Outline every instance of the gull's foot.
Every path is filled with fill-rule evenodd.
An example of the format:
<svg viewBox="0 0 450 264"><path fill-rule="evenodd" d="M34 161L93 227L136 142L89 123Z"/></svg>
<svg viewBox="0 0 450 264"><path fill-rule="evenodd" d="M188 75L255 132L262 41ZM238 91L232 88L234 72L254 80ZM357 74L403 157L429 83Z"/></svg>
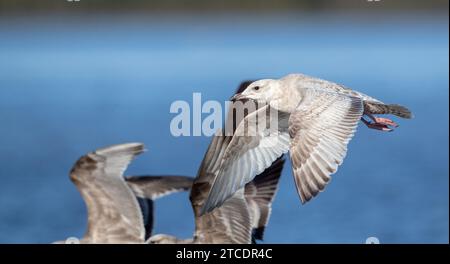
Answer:
<svg viewBox="0 0 450 264"><path fill-rule="evenodd" d="M371 115L369 116L373 121L374 123L379 124L395 127L398 127L399 125L393 121L387 118L383 118L377 117Z"/></svg>
<svg viewBox="0 0 450 264"><path fill-rule="evenodd" d="M388 126L398 127L398 125L396 123L391 120L384 118L377 118L372 116L371 119L374 121L372 122L368 121L362 117L361 120L368 128L389 132L393 131L393 129Z"/></svg>

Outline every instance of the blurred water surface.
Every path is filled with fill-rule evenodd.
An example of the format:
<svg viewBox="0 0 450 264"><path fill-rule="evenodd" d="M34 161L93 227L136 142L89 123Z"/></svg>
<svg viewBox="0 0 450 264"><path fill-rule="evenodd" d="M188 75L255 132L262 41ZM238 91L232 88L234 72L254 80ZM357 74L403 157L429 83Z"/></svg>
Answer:
<svg viewBox="0 0 450 264"><path fill-rule="evenodd" d="M82 237L86 224L86 211L82 199L68 177L69 170L79 156L96 148L111 144L133 141L143 141L149 150L130 166L127 174L172 174L195 175L210 139L206 137L172 137L169 130L170 119L175 115L169 113L170 104L176 100L192 101L192 92L201 92L204 100L227 100L241 80L258 78L279 77L292 72L300 72L341 83L387 102L398 103L411 107L415 115L414 120L399 120L400 126L394 133L383 133L361 126L350 144L347 158L325 191L305 206L301 206L295 190L289 162L284 170L265 242L270 243L363 243L367 237L376 236L383 243L448 243L449 225L448 103L449 69L448 17L432 14L392 14L387 17L333 15L286 14L263 16L236 14L213 16L99 16L0 17L0 243L45 243L73 236ZM157 201L155 233L168 233L184 237L192 236L194 225L187 194L177 194Z"/></svg>

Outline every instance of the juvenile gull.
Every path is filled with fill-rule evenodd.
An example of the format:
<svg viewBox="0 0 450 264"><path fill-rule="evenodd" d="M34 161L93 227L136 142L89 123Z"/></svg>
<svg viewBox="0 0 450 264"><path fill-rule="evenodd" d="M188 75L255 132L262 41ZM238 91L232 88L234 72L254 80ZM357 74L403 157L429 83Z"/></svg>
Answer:
<svg viewBox="0 0 450 264"><path fill-rule="evenodd" d="M153 205L152 200L175 191L188 190L192 184L192 178L178 176L152 177L148 176L130 177L125 181L123 174L129 164L134 157L144 151L144 145L140 143L128 143L99 149L80 158L73 167L70 173L70 178L81 194L86 204L88 212L88 228L80 243L144 243L146 237L150 236L153 219ZM142 212L137 200L141 203ZM62 240L55 243L64 243Z"/></svg>
<svg viewBox="0 0 450 264"><path fill-rule="evenodd" d="M391 114L404 118L411 118L413 114L406 108L399 105L385 104L380 101L362 93L350 89L338 84L301 74L291 74L277 80L265 79L251 83L241 94L235 95L231 100L251 100L267 104L246 117L239 125L233 138L221 158L220 168L201 213L210 212L215 208L220 206L238 190L269 166L277 157L289 151L298 193L302 202L305 203L322 191L345 157L348 143L352 137L360 120L370 128L386 131L390 131L398 125L390 119L375 117L374 114ZM258 127L258 117L266 115L269 119L278 118L278 126ZM257 133L252 135L244 132L252 129ZM370 120L364 119L365 114Z"/></svg>

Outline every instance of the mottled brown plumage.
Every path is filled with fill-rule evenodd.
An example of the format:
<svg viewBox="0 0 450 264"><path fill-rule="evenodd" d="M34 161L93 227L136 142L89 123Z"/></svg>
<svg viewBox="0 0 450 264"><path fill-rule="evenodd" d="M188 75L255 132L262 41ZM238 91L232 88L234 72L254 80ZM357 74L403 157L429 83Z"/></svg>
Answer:
<svg viewBox="0 0 450 264"><path fill-rule="evenodd" d="M192 184L192 178L180 176L136 176L124 178L123 173L133 158L144 151L144 145L140 143L128 143L99 149L80 158L71 169L70 178L80 192L86 204L88 211L88 228L80 243L142 243L150 236L153 225L153 200L173 192L188 190ZM63 243L62 240L56 243Z"/></svg>
<svg viewBox="0 0 450 264"><path fill-rule="evenodd" d="M86 204L88 212L88 225L87 230L81 242L84 243L144 243L145 232L141 212L134 194L124 181L123 173L131 160L137 155L144 151L144 146L139 143L128 143L130 144L117 145L106 148L99 149L80 158L71 170L70 177L80 192Z"/></svg>

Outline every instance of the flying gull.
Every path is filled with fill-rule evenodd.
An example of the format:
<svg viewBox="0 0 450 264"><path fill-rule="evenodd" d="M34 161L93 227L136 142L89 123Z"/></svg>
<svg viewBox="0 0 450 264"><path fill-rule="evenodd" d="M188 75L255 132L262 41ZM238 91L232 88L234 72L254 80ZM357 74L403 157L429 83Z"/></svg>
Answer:
<svg viewBox="0 0 450 264"><path fill-rule="evenodd" d="M78 189L86 204L88 213L88 224L86 233L79 243L144 243L146 238L150 236L153 220L153 205L152 200L176 191L188 190L192 184L192 178L177 176L137 176L124 178L123 173L133 159L144 151L144 145L140 143L127 143L99 149L80 158L73 167L70 173L70 178ZM63 240L55 243L64 243Z"/></svg>
<svg viewBox="0 0 450 264"><path fill-rule="evenodd" d="M249 115L239 124L235 134L227 148L221 156L220 168L201 213L211 212L214 208L219 207L238 190L269 166L276 158L289 151L297 190L302 203L305 203L322 191L345 157L348 143L352 137L360 120L370 128L385 131L390 131L398 125L390 119L373 116L377 114L392 114L402 118L411 118L412 114L408 109L402 106L393 104L385 104L380 101L362 93L350 89L338 84L301 74L291 74L277 80L271 79L264 79L252 83L241 93L234 96L231 100L252 100L266 105ZM278 117L278 126L258 126L259 116L266 116L270 120ZM257 133L252 135L244 132L251 130Z"/></svg>

